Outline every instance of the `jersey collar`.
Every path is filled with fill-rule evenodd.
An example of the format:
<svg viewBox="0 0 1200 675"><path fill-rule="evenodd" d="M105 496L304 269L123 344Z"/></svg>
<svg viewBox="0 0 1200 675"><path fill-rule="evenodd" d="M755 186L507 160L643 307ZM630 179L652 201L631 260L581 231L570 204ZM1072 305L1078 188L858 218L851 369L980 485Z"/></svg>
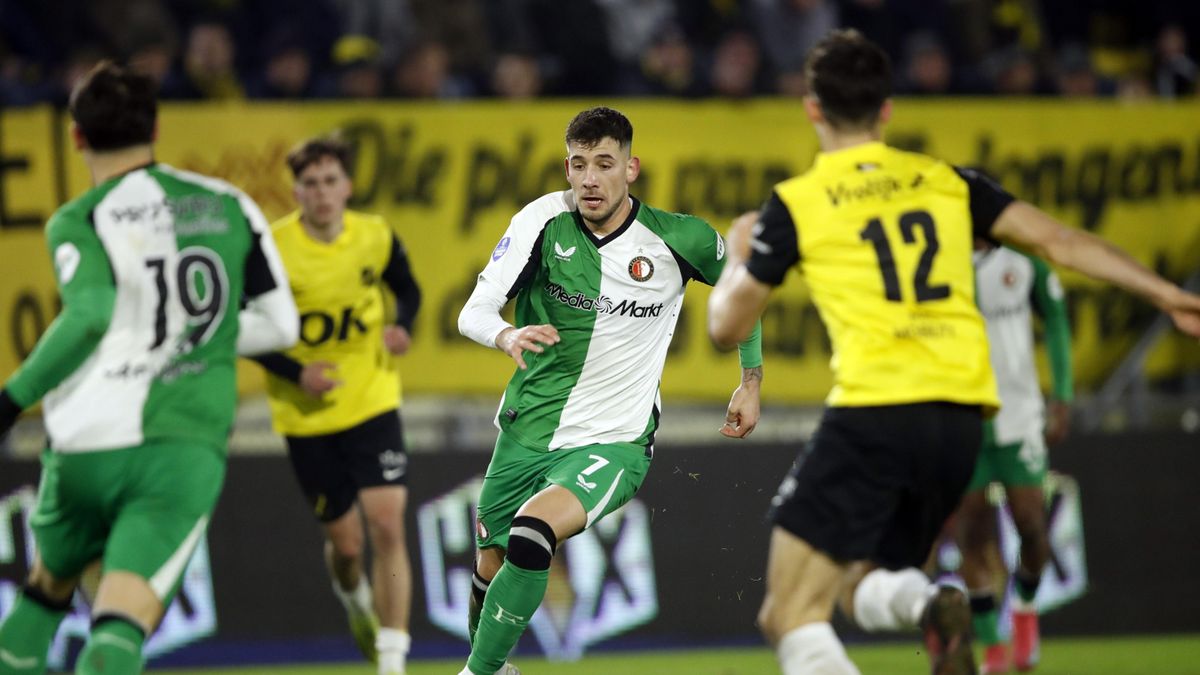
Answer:
<svg viewBox="0 0 1200 675"><path fill-rule="evenodd" d="M637 198L632 195L628 195L631 202L631 208L627 217L621 226L608 235L602 238L597 237L583 221L578 206L572 213L573 218L581 232L590 240L597 249L617 238L626 231L627 231L635 220L640 208L641 204Z"/></svg>
<svg viewBox="0 0 1200 675"><path fill-rule="evenodd" d="M852 162L864 156L868 156L878 158L887 147L883 141L871 141L839 150L819 153L816 158L816 165L835 163Z"/></svg>

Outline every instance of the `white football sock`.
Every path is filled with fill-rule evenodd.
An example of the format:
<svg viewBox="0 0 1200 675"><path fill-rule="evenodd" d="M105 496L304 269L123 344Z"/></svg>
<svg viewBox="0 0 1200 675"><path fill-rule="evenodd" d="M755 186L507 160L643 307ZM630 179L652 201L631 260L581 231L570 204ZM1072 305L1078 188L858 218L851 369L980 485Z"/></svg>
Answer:
<svg viewBox="0 0 1200 675"><path fill-rule="evenodd" d="M381 627L378 632L376 639L376 648L378 652L379 675L392 675L404 673L406 657L411 645L411 636L405 631L391 628Z"/></svg>
<svg viewBox="0 0 1200 675"><path fill-rule="evenodd" d="M817 622L804 625L789 632L780 640L776 650L778 660L784 675L860 675L860 671L849 659L832 626L827 622Z"/></svg>
<svg viewBox="0 0 1200 675"><path fill-rule="evenodd" d="M853 601L854 617L857 624L866 631L897 631L917 627L932 590L936 588L924 573L914 568L908 568L897 572L880 569L875 570L866 575L855 590Z"/></svg>
<svg viewBox="0 0 1200 675"><path fill-rule="evenodd" d="M348 592L342 589L337 580L333 580L333 589L336 596L344 606L347 612L354 612L362 614L369 614L373 612L373 606L372 591L365 575L361 575L358 587Z"/></svg>

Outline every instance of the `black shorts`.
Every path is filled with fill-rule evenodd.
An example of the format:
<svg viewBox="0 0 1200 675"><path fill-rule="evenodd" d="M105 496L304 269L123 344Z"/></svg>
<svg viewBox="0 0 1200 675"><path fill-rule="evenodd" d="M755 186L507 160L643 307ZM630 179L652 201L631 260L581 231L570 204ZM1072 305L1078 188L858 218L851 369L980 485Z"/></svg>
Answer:
<svg viewBox="0 0 1200 675"><path fill-rule="evenodd" d="M902 405L869 407L835 407L827 408L816 431L792 468L771 505L771 521L839 561L870 560L892 570L923 565L947 518L955 511L971 477L981 443L982 415L981 407L937 402Z"/></svg>
<svg viewBox="0 0 1200 675"><path fill-rule="evenodd" d="M389 485L403 486L406 481L408 459L403 440L401 420L398 410L384 413L343 431L318 436L285 436L289 457L301 488L314 510L316 517L323 522L333 521L347 512L355 502L359 491L365 488Z"/></svg>

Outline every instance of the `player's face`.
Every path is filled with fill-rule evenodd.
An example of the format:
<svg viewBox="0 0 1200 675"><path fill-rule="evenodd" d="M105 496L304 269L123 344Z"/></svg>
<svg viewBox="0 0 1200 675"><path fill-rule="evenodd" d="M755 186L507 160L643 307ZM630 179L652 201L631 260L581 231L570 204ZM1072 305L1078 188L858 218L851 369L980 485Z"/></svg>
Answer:
<svg viewBox="0 0 1200 675"><path fill-rule="evenodd" d="M604 226L627 204L628 186L637 178L640 168L638 159L630 156L628 149L622 149L615 139L605 137L595 145L590 147L575 143L569 144L566 165L567 175L583 219L599 228Z"/></svg>
<svg viewBox="0 0 1200 675"><path fill-rule="evenodd" d="M351 195L352 187L349 177L338 160L331 156L324 156L305 167L297 177L294 189L296 199L300 207L304 222L311 226L323 229L340 223L348 200Z"/></svg>

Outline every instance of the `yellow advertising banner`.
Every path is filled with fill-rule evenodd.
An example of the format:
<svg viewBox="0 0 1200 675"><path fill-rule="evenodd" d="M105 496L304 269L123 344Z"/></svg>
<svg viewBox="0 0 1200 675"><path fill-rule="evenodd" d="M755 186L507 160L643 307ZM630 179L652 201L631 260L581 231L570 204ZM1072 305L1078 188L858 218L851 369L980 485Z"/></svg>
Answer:
<svg viewBox="0 0 1200 675"><path fill-rule="evenodd" d="M157 156L161 161L228 180L248 192L272 219L293 209L290 179L283 159L294 142L338 129L357 147L353 208L385 215L407 246L425 297L412 350L401 363L408 393L499 394L512 371L512 362L457 335L456 316L511 216L534 197L565 187L563 131L570 117L593 102L487 102L451 104L375 103L200 105L164 105L160 114ZM1178 281L1200 261L1200 105L979 101L899 101L888 141L988 171L1018 196L1036 203L1071 224L1098 233ZM734 215L759 206L777 181L806 169L817 151L816 140L796 101L674 102L641 100L616 103L635 123L634 153L642 159L643 173L631 190L642 200L659 208L698 214L723 232ZM90 186L87 169L71 149L60 113L39 109L6 112L0 119L0 325L0 378L11 373L55 311L54 284L38 227L66 195L77 196ZM764 317L765 395L774 401L821 401L830 386L829 345L816 312L798 279L777 295ZM1153 317L1153 309L1121 292L1066 274L1075 336L1076 372L1082 387L1101 381ZM727 398L739 379L736 356L714 352L703 330L707 289L698 285L690 290L662 383L666 397L717 401ZM1196 343L1178 338L1165 341L1150 359L1150 375L1163 379L1200 363ZM246 365L244 389L254 389L257 366Z"/></svg>

